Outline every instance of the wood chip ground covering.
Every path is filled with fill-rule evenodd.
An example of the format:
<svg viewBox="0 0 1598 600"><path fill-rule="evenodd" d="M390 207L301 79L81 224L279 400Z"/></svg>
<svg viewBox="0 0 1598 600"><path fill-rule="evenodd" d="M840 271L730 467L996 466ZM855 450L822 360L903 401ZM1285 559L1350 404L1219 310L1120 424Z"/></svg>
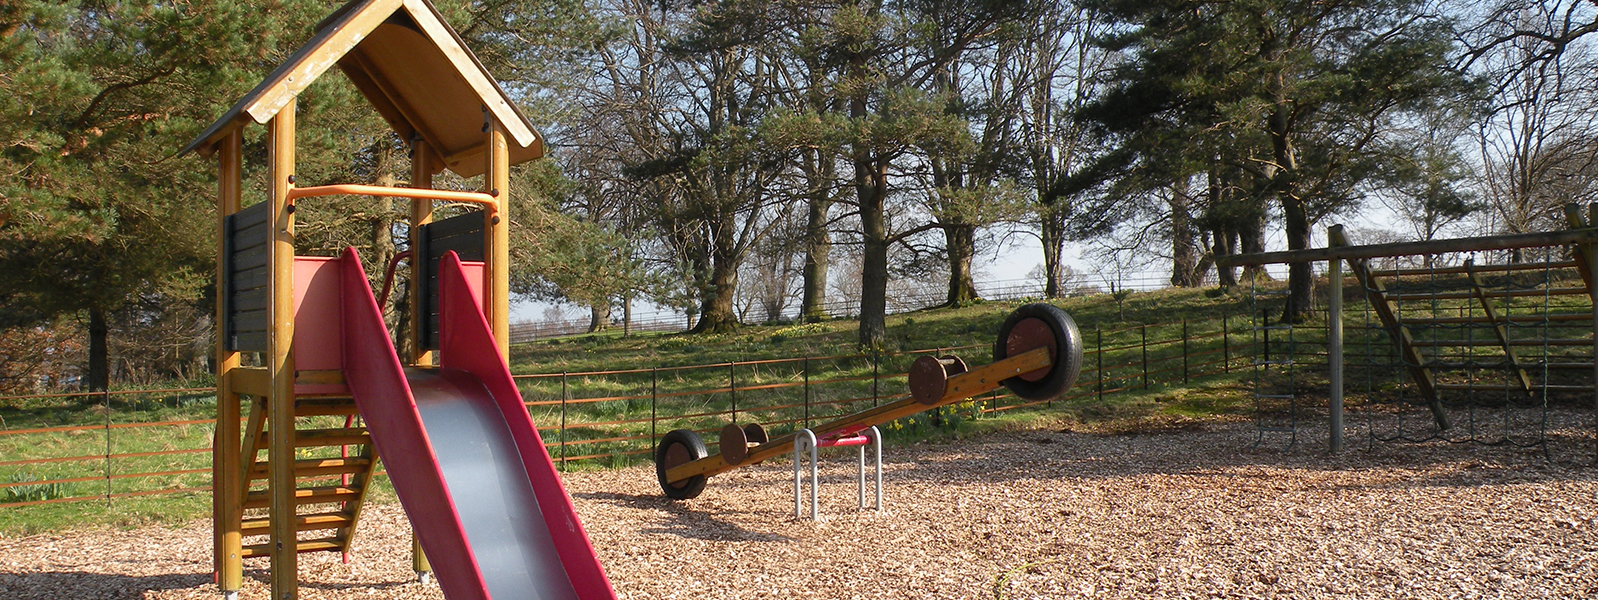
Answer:
<svg viewBox="0 0 1598 600"><path fill-rule="evenodd" d="M1252 452L1253 429L1244 423L1162 434L1102 436L1043 429L887 449L886 512L857 510L852 453L841 449L823 460L822 522L794 520L789 463L770 463L713 478L703 496L688 502L669 502L659 496L651 467L568 474L566 483L619 595L624 598L1200 598L1598 598L1598 484L1590 450L1569 460L1545 461L1541 452L1463 444L1364 444L1332 458L1312 439L1287 452L1277 438ZM186 527L88 531L0 540L0 599L217 599L210 572L210 524L198 521ZM369 508L351 565L328 553L302 555L302 599L442 598L436 586L415 582L409 570L408 525L397 504ZM243 598L265 599L265 559L249 559Z"/></svg>

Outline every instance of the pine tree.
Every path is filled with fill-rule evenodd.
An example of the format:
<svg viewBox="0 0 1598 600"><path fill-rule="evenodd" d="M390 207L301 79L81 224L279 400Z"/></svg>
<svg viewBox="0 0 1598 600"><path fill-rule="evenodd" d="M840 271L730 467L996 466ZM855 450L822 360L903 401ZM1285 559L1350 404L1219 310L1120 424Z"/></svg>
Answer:
<svg viewBox="0 0 1598 600"><path fill-rule="evenodd" d="M310 34L310 25L321 19L326 3L307 0L270 5L222 0L189 3L84 1L72 2L28 1L7 3L0 14L0 93L7 97L0 110L0 272L0 327L47 323L57 315L79 315L88 322L88 387L103 390L109 385L108 337L114 312L129 302L204 302L214 269L214 176L209 162L175 155L183 146Z"/></svg>
<svg viewBox="0 0 1598 600"><path fill-rule="evenodd" d="M1346 0L1335 2L1300 0L1248 0L1220 3L1179 0L1095 0L1088 3L1119 24L1123 34L1107 39L1108 46L1127 55L1114 88L1082 113L1121 145L1099 167L1117 175L1138 170L1164 174L1171 182L1212 161L1247 174L1247 199L1256 204L1274 203L1281 210L1289 250L1309 248L1311 222L1355 204L1358 186L1376 174L1385 158L1405 149L1384 144L1397 119L1433 108L1437 99L1469 92L1471 83L1451 66L1452 32L1448 20L1424 12L1428 6L1415 0ZM1283 317L1294 322L1308 314L1313 281L1309 263L1290 265L1290 297Z"/></svg>

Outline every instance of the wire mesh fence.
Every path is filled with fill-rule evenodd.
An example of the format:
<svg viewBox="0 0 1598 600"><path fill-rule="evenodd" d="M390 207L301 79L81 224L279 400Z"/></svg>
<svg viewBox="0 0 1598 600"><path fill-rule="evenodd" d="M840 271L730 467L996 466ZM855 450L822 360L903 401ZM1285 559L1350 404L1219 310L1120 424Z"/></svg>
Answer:
<svg viewBox="0 0 1598 600"><path fill-rule="evenodd" d="M1112 288L1140 291L1152 291L1171 287L1171 273L1167 271L1139 271L1117 274L1079 274L1062 283L1062 296L1087 296L1108 293ZM512 344L526 343L540 339L589 333L589 318L579 319L566 319L516 322L511 324ZM682 312L653 310L636 314L624 323L613 313L611 328L635 332L675 332L690 329L694 321ZM979 298L995 301L1007 301L1045 297L1044 283L1036 278L981 281L975 284ZM889 295L887 312L891 314L910 312L944 304L948 298L942 289L896 289ZM763 310L743 310L739 316L743 322L790 320L798 318L797 304L782 306L774 319ZM832 318L854 318L858 312L858 299L843 298L824 302L823 311ZM1215 270L1209 270L1200 283L1204 286L1214 286L1218 282ZM1273 276L1284 276L1284 272L1276 269Z"/></svg>
<svg viewBox="0 0 1598 600"><path fill-rule="evenodd" d="M760 423L776 435L907 396L908 365L921 355L964 355L980 365L989 345L882 353L798 357L685 366L582 372L518 374L515 378L551 457L563 468L579 466L620 466L649 460L657 439L674 428L711 433L727 422ZM0 403L15 408L0 434L0 508L209 491L216 404L214 388L184 388L0 397ZM1047 404L1105 403L1118 395L1183 383L1232 371L1250 356L1246 317L1239 316L1084 330L1084 365L1077 383L1065 397L1031 402L1000 392L891 423L883 428L889 439L1005 412Z"/></svg>

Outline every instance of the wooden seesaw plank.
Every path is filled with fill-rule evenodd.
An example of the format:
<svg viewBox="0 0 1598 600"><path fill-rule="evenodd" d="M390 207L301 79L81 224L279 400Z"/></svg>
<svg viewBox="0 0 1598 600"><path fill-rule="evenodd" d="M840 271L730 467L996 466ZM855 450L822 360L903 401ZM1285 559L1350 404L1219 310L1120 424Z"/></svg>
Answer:
<svg viewBox="0 0 1598 600"><path fill-rule="evenodd" d="M943 397L931 405L908 398L846 416L811 429L820 439L839 432L855 431L971 398L1001 387L1002 381L1020 374L1051 367L1053 363L1048 347L1040 347L949 378ZM748 450L748 456L736 464L730 463L719 453L669 469L666 473L667 481L674 483L696 476L711 476L730 471L741 465L758 463L768 458L791 452L795 441L795 434L787 434Z"/></svg>

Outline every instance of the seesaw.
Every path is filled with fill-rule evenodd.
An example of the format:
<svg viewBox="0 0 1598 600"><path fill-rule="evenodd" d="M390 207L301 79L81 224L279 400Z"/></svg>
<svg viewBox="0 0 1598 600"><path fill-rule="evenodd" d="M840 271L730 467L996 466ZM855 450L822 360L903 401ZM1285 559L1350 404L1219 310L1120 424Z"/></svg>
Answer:
<svg viewBox="0 0 1598 600"><path fill-rule="evenodd" d="M1074 320L1062 310L1046 303L1023 305L1006 318L994 345L994 362L972 369L957 357L922 356L913 363L908 374L910 397L841 417L808 430L820 447L858 445L866 442L860 433L877 425L966 400L1004 387L1025 400L1047 400L1063 394L1077 378L1082 364L1082 340ZM656 474L664 494L673 499L693 499L704 491L708 478L794 451L799 432L771 438L760 424L729 424L721 428L717 454L711 455L699 433L686 429L671 430L658 443L655 454Z"/></svg>

